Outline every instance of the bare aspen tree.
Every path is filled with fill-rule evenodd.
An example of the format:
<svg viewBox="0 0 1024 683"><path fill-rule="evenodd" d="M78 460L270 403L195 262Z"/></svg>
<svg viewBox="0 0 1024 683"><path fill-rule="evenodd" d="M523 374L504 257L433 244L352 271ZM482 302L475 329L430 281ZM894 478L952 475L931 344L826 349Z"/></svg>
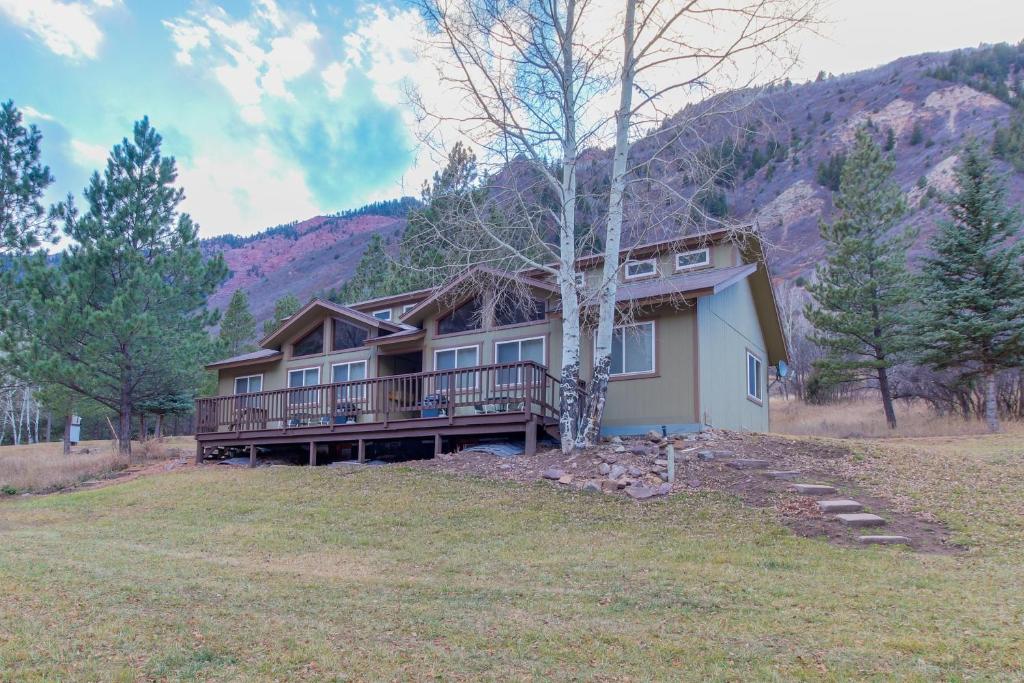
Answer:
<svg viewBox="0 0 1024 683"><path fill-rule="evenodd" d="M615 115L615 143L607 217L602 277L596 297L599 309L596 333L593 372L585 414L578 437L580 446L592 445L599 437L610 374L624 210L624 201L630 179L629 155L637 124L661 115L661 100L672 101L674 93L694 90L711 102L716 95L738 87L749 87L756 76L763 83L784 73L795 61L789 38L814 22L818 7L818 0L624 0L619 102ZM691 118L682 113L661 135L674 144L682 132L692 130ZM759 64L762 69L742 83L726 72L741 69L745 60L748 70ZM715 108L703 109L698 115L706 119ZM633 100L634 91L640 95L636 104Z"/></svg>

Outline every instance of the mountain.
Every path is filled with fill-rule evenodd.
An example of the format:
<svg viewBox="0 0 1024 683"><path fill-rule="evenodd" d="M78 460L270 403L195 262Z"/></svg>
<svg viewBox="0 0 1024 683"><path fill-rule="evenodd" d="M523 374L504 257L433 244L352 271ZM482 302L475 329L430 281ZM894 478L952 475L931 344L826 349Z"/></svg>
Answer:
<svg viewBox="0 0 1024 683"><path fill-rule="evenodd" d="M716 107L728 111L751 93L741 92L682 110L633 146L632 162L641 162L626 227L635 240L647 241L678 234L680 207L695 195L707 214L756 223L768 239L771 270L779 281L808 275L825 254L817 223L834 219L832 197L845 151L851 146L856 128L869 123L896 161L896 179L906 193L910 209L903 223L921 229L911 257L919 256L944 211L936 196L950 189L957 152L969 137L990 145L996 131L1009 127L1024 74L1024 43L906 57L877 68L841 76L821 75L813 82L779 86L762 93L736 114L709 117L679 137L677 124ZM235 289L246 288L257 319L268 317L276 299L290 292L303 301L316 292L338 285L351 275L372 233L396 243L404 227L405 206L398 200L331 217L320 216L245 238L231 236L205 241L207 253L222 252L233 274L211 301L222 309ZM610 169L610 150L590 150L579 166L581 191L599 199L582 203L580 221L600 225L601 192L606 191ZM1011 202L1024 204L1024 173L1005 161L998 162L1008 177ZM685 160L699 143L708 164L717 170L711 182ZM1024 141L1020 142L1016 167L1024 170Z"/></svg>

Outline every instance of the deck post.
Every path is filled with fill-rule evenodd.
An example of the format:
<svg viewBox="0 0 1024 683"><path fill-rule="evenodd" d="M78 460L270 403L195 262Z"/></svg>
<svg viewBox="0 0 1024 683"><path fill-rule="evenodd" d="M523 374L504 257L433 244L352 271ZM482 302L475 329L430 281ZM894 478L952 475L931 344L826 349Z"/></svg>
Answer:
<svg viewBox="0 0 1024 683"><path fill-rule="evenodd" d="M365 463L365 439L359 439L357 443L357 454L359 463Z"/></svg>
<svg viewBox="0 0 1024 683"><path fill-rule="evenodd" d="M311 441L309 444L309 467L315 467L317 463L317 447L315 442Z"/></svg>
<svg viewBox="0 0 1024 683"><path fill-rule="evenodd" d="M525 443L524 452L526 456L532 456L536 455L537 447L537 421L532 419L526 422L525 435Z"/></svg>
<svg viewBox="0 0 1024 683"><path fill-rule="evenodd" d="M257 451L255 443L249 446L249 452L250 460L249 467L252 468L256 467L256 463Z"/></svg>
<svg viewBox="0 0 1024 683"><path fill-rule="evenodd" d="M442 454L443 450L443 442L442 437L440 433L436 433L434 436L434 456L436 457Z"/></svg>
<svg viewBox="0 0 1024 683"><path fill-rule="evenodd" d="M205 456L205 449L201 442L197 441L196 448L195 460L195 464L198 465L202 464Z"/></svg>

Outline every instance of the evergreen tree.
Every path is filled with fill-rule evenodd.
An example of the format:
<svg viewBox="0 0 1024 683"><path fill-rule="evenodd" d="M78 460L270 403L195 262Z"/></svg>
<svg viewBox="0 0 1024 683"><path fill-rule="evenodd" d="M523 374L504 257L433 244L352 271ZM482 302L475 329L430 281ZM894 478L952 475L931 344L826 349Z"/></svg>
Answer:
<svg viewBox="0 0 1024 683"><path fill-rule="evenodd" d="M213 352L207 328L216 321L216 313L206 309L206 300L228 273L221 257L205 260L198 247L197 228L188 215L177 213L184 192L174 186L176 171L174 159L161 156L161 138L145 118L134 126L133 136L113 148L103 175L94 173L84 193L87 209L81 214L69 201L59 208L65 223L64 233L71 244L56 267L49 267L41 255L29 262L18 287L26 304L8 312L6 323L19 332L17 360L24 373L40 384L58 384L115 412L119 420L119 452L130 457L131 417L142 405L172 395L193 394L203 379L202 364Z"/></svg>
<svg viewBox="0 0 1024 683"><path fill-rule="evenodd" d="M394 280L394 266L387 253L383 238L375 233L371 237L353 276L337 291L336 298L344 304L354 303L359 301L395 293Z"/></svg>
<svg viewBox="0 0 1024 683"><path fill-rule="evenodd" d="M263 322L263 328L264 336L269 335L279 328L285 320L295 314L302 306L299 300L293 295L289 294L276 301L272 319Z"/></svg>
<svg viewBox="0 0 1024 683"><path fill-rule="evenodd" d="M921 309L917 319L916 332L922 350L921 361L937 369L951 368L960 371L965 382L981 377L985 387L985 418L991 431L999 430L996 383L998 370L1024 365L1024 241L1015 240L1022 224L1020 214L1007 206L1005 180L994 172L991 160L976 143L970 143L963 152L955 172L959 189L946 200L950 219L942 221L930 243L932 255L924 260L921 279Z"/></svg>
<svg viewBox="0 0 1024 683"><path fill-rule="evenodd" d="M906 265L907 251L915 236L911 230L889 235L905 211L903 194L892 178L894 163L881 152L865 127L857 131L854 147L842 169L839 188L835 202L840 214L832 225L821 224L820 230L829 258L817 268L817 281L806 286L814 301L805 308L805 314L816 330L813 340L826 351L825 358L816 363L820 378L826 383L877 380L888 426L895 428L896 422L888 373L905 348L907 340L905 328L910 279Z"/></svg>
<svg viewBox="0 0 1024 683"><path fill-rule="evenodd" d="M55 226L41 202L45 190L53 181L49 168L40 162L40 149L41 135L35 126L23 127L22 114L11 101L0 104L0 257L25 253L51 239L55 232Z"/></svg>
<svg viewBox="0 0 1024 683"><path fill-rule="evenodd" d="M232 295L221 322L219 337L223 352L228 356L235 356L256 349L253 341L256 331L255 320L249 309L248 298L244 290L238 289Z"/></svg>

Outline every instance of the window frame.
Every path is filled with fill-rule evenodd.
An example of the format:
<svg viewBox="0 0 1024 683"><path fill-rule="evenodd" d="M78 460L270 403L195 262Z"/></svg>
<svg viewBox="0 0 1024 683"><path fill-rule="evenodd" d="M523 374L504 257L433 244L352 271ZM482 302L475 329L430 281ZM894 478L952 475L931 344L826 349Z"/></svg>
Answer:
<svg viewBox="0 0 1024 683"><path fill-rule="evenodd" d="M480 331L493 330L504 330L517 327L533 325L538 325L546 323L549 315L548 304L547 300L532 298L531 299L535 304L539 304L542 309L541 316L536 319L504 324L499 324L496 315L496 311L492 312L491 318L489 326L483 324Z"/></svg>
<svg viewBox="0 0 1024 683"><path fill-rule="evenodd" d="M498 346L504 344L519 344L519 356L520 360L513 362L522 362L521 347L523 342L535 341L539 340L541 343L541 355L544 360L540 364L547 366L547 335L536 336L512 339L496 340L493 343L493 354L494 364L497 365L503 364L498 360ZM513 383L499 383L495 377L495 387L515 387L523 385L521 368L517 368L517 380Z"/></svg>
<svg viewBox="0 0 1024 683"><path fill-rule="evenodd" d="M350 320L334 316L331 317L330 336L330 353L344 353L368 347L368 341L372 338L371 334L372 330ZM339 323L362 330L366 333L366 338L362 344L341 349L335 348L336 332L336 325Z"/></svg>
<svg viewBox="0 0 1024 683"><path fill-rule="evenodd" d="M263 387L264 374L262 373L249 375L237 376L233 379L233 396L240 396L253 393L259 393L263 391L262 387ZM247 380L247 388L249 385L249 380L255 378L260 378L260 389L256 391L247 391L240 394L237 390L237 382L243 379Z"/></svg>
<svg viewBox="0 0 1024 683"><path fill-rule="evenodd" d="M389 322L392 320L392 315L393 313L391 308L386 308L384 309L380 309L372 312L371 316L377 319L382 321ZM386 313L388 317L381 317L377 314L383 314L381 313Z"/></svg>
<svg viewBox="0 0 1024 683"><path fill-rule="evenodd" d="M455 353L456 363L458 358L458 351L468 349L473 349L476 354L475 368L481 364L482 348L480 344L472 344L467 345L433 349L433 371L436 373L443 373L452 370L462 370L463 368L444 369L438 369L437 358L440 353L451 352ZM464 387L456 386L453 392L474 391L480 389L480 371L472 373L473 379L473 385ZM445 388L444 391L451 392L451 388ZM438 386L436 388L440 391L442 387Z"/></svg>
<svg viewBox="0 0 1024 683"><path fill-rule="evenodd" d="M613 327L613 344L615 331L627 328L631 328L650 325L651 329L651 369L640 371L613 373L609 367L609 381L613 381L625 379L642 378L651 377L657 375L658 370L657 353L657 320L648 320L622 325L617 325ZM623 364L623 370L625 367L625 343L623 340L623 348L622 352ZM593 358L596 358L596 336L593 342Z"/></svg>
<svg viewBox="0 0 1024 683"><path fill-rule="evenodd" d="M702 248L677 252L674 257L675 272L679 272L704 268L712 266L711 260L710 249L709 247ZM702 253L705 255L705 262L687 265L680 265L679 260L680 256Z"/></svg>
<svg viewBox="0 0 1024 683"><path fill-rule="evenodd" d="M659 272L657 259L653 258L645 259L630 259L625 262L623 266L623 279L626 281L638 280L648 278L659 277ZM631 266L636 266L643 264L650 264L653 271L637 274L630 274L629 270Z"/></svg>
<svg viewBox="0 0 1024 683"><path fill-rule="evenodd" d="M410 304L404 304L401 309L401 316L403 316L416 307L419 303L412 303Z"/></svg>
<svg viewBox="0 0 1024 683"><path fill-rule="evenodd" d="M321 366L316 366L308 366L288 369L286 376L287 389L300 389L317 386L321 386L322 370ZM298 387L291 386L291 377L293 373L300 372L304 373L310 370L317 370L317 379L316 384L311 385L305 384ZM313 405L317 402L315 400L303 401L291 401L297 394L289 394L288 403L289 407L296 407L309 405Z"/></svg>
<svg viewBox="0 0 1024 683"><path fill-rule="evenodd" d="M308 358L325 355L327 347L327 340L326 319L320 321L317 325L313 325L297 336L294 341L289 344L290 354L290 358ZM319 326L321 333L321 348L319 352L304 354L297 354L296 349L297 343L300 342L317 329ZM332 337L333 335L333 327L332 329Z"/></svg>
<svg viewBox="0 0 1024 683"><path fill-rule="evenodd" d="M451 307L443 314L434 319L434 338L453 337L460 335L474 334L486 331L487 327L481 314L478 326L473 328L451 332L441 332L441 326L442 320L450 316L457 310L467 304L472 302L476 297L470 296L465 298L455 305ZM485 305L481 299L480 304L480 311L484 311Z"/></svg>
<svg viewBox="0 0 1024 683"><path fill-rule="evenodd" d="M760 406L764 405L764 382L762 378L763 374L764 362L762 358L756 353L748 348L746 351L745 376L745 392L748 400ZM761 396L755 395L750 393L750 380L751 358L756 362L756 379L755 386Z"/></svg>
<svg viewBox="0 0 1024 683"><path fill-rule="evenodd" d="M346 389L351 391L351 395L343 397L336 397L336 399L349 400L364 400L366 396L366 391L367 385L365 381L369 379L368 374L368 361L364 359L362 360L338 362L330 365L330 374L331 384L355 382L364 382L363 384L355 387L346 387ZM363 370L364 378L355 380L350 379L340 382L335 379L335 368L342 366L351 366L354 365L363 365ZM349 376L351 376L351 370L349 370Z"/></svg>

